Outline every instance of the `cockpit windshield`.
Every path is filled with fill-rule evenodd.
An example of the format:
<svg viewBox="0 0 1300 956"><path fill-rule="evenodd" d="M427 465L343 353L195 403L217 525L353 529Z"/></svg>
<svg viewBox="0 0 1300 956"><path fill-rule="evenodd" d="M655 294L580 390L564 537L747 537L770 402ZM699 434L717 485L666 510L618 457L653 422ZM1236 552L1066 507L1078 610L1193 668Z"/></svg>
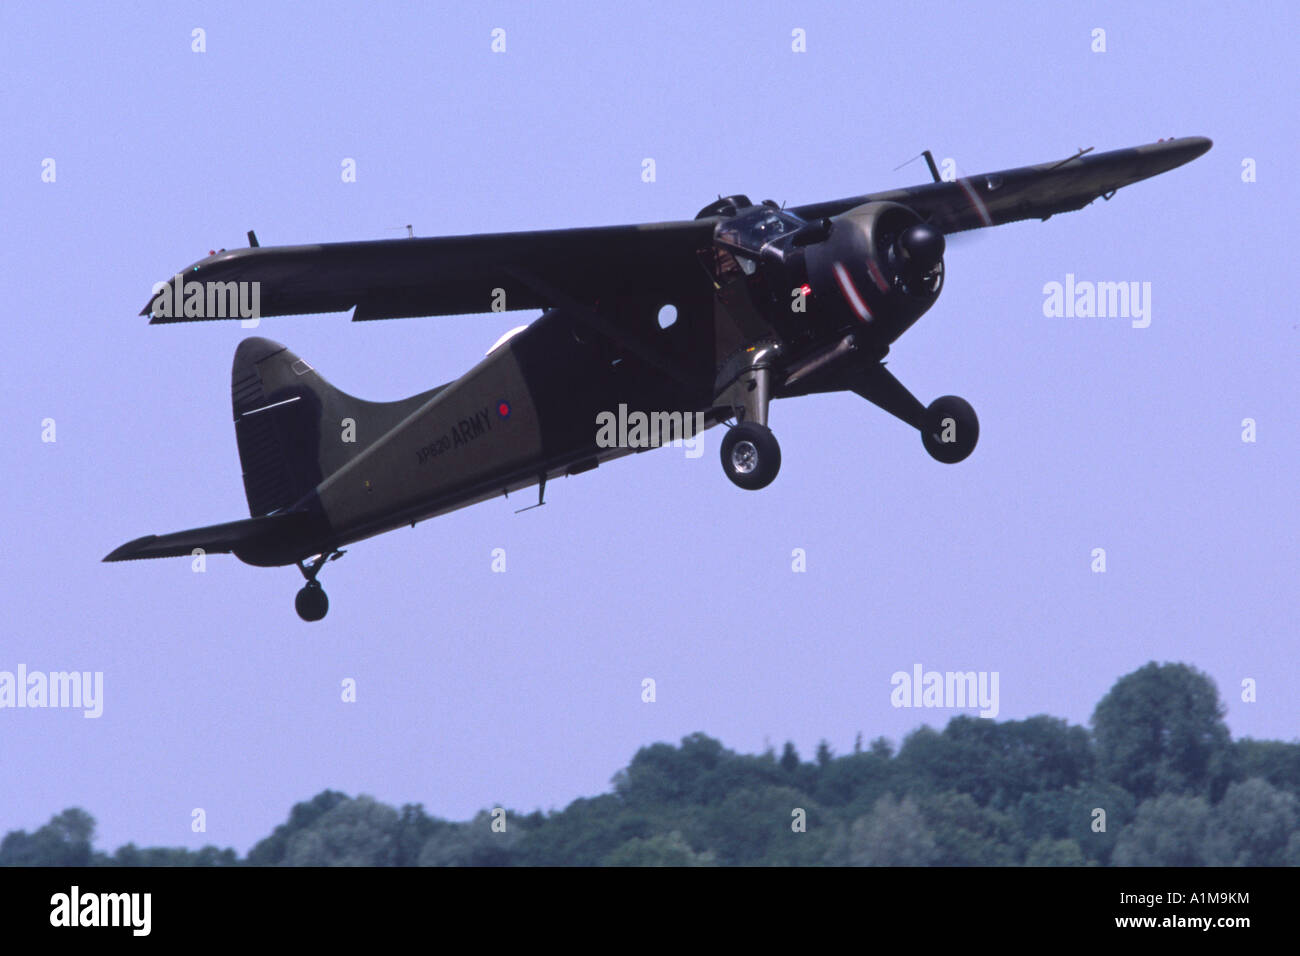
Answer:
<svg viewBox="0 0 1300 956"><path fill-rule="evenodd" d="M798 218L771 208L764 208L742 215L726 222L719 227L716 239L739 248L756 252L775 238L796 230L803 224Z"/></svg>

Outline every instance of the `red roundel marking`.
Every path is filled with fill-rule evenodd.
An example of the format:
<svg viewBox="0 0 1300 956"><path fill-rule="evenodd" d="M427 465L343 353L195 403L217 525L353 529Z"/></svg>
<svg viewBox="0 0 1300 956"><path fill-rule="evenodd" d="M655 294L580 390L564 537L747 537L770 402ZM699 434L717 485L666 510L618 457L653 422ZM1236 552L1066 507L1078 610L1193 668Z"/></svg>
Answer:
<svg viewBox="0 0 1300 956"><path fill-rule="evenodd" d="M509 417L511 411L510 406L507 402L503 401L498 404L497 412L501 418L505 418Z"/></svg>

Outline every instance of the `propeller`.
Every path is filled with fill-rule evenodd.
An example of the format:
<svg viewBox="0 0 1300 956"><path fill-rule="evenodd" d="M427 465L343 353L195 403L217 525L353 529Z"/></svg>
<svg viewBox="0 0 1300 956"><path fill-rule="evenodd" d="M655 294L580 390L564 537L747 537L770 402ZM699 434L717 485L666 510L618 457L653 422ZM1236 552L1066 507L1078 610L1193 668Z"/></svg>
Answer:
<svg viewBox="0 0 1300 956"><path fill-rule="evenodd" d="M926 223L917 223L905 229L890 248L890 258L905 282L915 281L931 273L942 260L945 250L945 238L941 232Z"/></svg>

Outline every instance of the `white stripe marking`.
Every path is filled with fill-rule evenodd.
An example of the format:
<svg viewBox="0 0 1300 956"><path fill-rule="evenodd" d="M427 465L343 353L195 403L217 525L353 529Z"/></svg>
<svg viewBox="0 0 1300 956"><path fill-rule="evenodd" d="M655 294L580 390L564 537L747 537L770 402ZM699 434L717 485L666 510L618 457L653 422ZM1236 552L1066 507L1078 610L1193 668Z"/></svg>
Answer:
<svg viewBox="0 0 1300 956"><path fill-rule="evenodd" d="M240 417L244 417L300 400L301 396L293 396L295 397L278 402L256 408L243 413Z"/></svg>
<svg viewBox="0 0 1300 956"><path fill-rule="evenodd" d="M985 227L993 225L991 217L986 206L976 193L973 186L968 178L963 178L957 182L967 195Z"/></svg>
<svg viewBox="0 0 1300 956"><path fill-rule="evenodd" d="M871 322L872 314L861 297L852 280L846 268L840 260L833 264L833 269L843 295L860 319L865 322Z"/></svg>

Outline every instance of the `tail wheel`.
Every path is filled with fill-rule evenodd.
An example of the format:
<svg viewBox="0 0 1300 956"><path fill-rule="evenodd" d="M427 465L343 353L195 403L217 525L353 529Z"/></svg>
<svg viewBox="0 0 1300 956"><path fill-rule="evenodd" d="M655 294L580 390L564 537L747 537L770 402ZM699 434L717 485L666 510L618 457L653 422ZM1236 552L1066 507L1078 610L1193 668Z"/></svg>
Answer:
<svg viewBox="0 0 1300 956"><path fill-rule="evenodd" d="M313 579L308 581L297 593L295 600L295 607L298 614L304 621L312 622L321 620L327 613L329 605L328 598L320 584Z"/></svg>
<svg viewBox="0 0 1300 956"><path fill-rule="evenodd" d="M748 420L729 429L721 444L721 459L724 472L733 483L746 490L756 490L765 487L773 481L779 471L781 460L779 444L769 428Z"/></svg>

